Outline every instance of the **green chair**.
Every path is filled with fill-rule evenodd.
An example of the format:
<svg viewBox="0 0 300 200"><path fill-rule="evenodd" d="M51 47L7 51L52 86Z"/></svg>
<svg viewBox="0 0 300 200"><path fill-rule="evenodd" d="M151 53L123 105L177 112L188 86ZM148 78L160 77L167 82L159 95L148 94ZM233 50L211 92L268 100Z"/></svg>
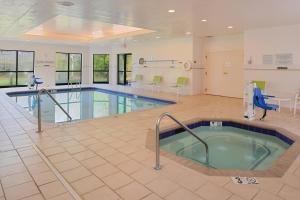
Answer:
<svg viewBox="0 0 300 200"><path fill-rule="evenodd" d="M153 86L152 87L152 93L156 87L158 92L160 91L160 85L162 81L162 76L156 75L152 78L154 79L152 81L149 85Z"/></svg>
<svg viewBox="0 0 300 200"><path fill-rule="evenodd" d="M188 78L186 77L179 77L177 78L176 87L185 87L186 86L188 82Z"/></svg>
<svg viewBox="0 0 300 200"><path fill-rule="evenodd" d="M258 89L259 87L264 94L266 91L266 81L256 80L254 80L251 82L255 84Z"/></svg>
<svg viewBox="0 0 300 200"><path fill-rule="evenodd" d="M176 88L177 100L178 102L180 94L180 90L185 88L187 86L188 82L189 79L186 77L178 77L175 85L174 85L171 87Z"/></svg>
<svg viewBox="0 0 300 200"><path fill-rule="evenodd" d="M136 74L134 80L129 83L130 85L136 88L140 88L139 87L138 85L142 85L143 75L139 74Z"/></svg>

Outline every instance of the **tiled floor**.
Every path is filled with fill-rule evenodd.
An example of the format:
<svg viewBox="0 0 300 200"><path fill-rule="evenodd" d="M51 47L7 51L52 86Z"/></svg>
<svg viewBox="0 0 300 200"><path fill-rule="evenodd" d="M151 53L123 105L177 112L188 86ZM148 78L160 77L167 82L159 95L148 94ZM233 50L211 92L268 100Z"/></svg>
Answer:
<svg viewBox="0 0 300 200"><path fill-rule="evenodd" d="M224 177L208 176L184 167L162 156L163 169L159 171L153 170L154 160L154 153L148 150L145 146L146 137L149 130L154 128L155 121L161 113L168 111L182 121L197 117L231 118L242 119L243 111L242 101L238 99L208 96L195 96L183 97L180 104L134 113L130 113L116 117L104 118L47 128L41 135L35 133L35 120L10 102L4 95L0 93L0 176L1 180L0 199L15 200L41 200L45 199L58 200L65 200L74 199L62 183L31 145L35 143L42 152L57 170L80 196L84 200L120 199L131 200L158 200L162 199L171 200L197 200L242 200L252 199L257 200L300 199L300 157L298 157L285 175L280 178L258 178L259 185L237 185L232 183L230 177ZM300 136L300 116L294 118L288 111L284 110L280 113L271 113L263 123L283 127ZM165 94L160 94L161 98L175 98ZM166 125L172 122L166 120L162 125Z"/></svg>

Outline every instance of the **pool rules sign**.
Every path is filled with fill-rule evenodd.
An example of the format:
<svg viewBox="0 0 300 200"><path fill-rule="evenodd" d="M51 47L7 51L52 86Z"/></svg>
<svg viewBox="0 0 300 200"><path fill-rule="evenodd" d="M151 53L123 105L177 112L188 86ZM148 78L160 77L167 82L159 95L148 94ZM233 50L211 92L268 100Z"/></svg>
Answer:
<svg viewBox="0 0 300 200"><path fill-rule="evenodd" d="M259 184L258 180L254 177L241 177L237 176L235 177L231 177L232 181L236 184Z"/></svg>

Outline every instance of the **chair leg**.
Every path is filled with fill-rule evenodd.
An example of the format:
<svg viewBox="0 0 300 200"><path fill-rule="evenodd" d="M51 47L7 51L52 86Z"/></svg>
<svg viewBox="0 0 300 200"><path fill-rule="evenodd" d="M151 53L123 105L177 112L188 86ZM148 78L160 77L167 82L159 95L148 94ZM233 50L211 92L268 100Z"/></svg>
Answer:
<svg viewBox="0 0 300 200"><path fill-rule="evenodd" d="M265 108L263 116L259 119L261 120L265 120L263 119L265 118L267 114L267 110Z"/></svg>

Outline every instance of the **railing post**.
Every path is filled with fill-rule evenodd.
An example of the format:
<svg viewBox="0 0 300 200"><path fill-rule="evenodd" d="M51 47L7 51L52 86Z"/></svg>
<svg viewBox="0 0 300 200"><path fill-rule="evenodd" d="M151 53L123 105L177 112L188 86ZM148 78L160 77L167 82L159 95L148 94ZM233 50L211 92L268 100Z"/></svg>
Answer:
<svg viewBox="0 0 300 200"><path fill-rule="evenodd" d="M41 127L41 110L40 95L40 90L37 95L38 111L37 110L38 114L38 129L37 133L41 133L42 132Z"/></svg>
<svg viewBox="0 0 300 200"><path fill-rule="evenodd" d="M156 150L155 148L156 152L156 163L154 168L155 170L159 170L161 169L160 162L160 137L159 139L160 135L160 131L159 129L161 117L157 120L156 125L156 148L155 146Z"/></svg>
<svg viewBox="0 0 300 200"><path fill-rule="evenodd" d="M172 115L168 113L164 113L160 115L156 122L156 144L155 148L156 154L156 160L154 169L156 170L160 170L161 169L160 160L160 124L162 119L166 117L168 117L171 119L186 130L189 133L193 136L200 142L205 146L206 154L206 162L209 166L209 149L207 143L197 136L192 130L182 123L172 116Z"/></svg>

